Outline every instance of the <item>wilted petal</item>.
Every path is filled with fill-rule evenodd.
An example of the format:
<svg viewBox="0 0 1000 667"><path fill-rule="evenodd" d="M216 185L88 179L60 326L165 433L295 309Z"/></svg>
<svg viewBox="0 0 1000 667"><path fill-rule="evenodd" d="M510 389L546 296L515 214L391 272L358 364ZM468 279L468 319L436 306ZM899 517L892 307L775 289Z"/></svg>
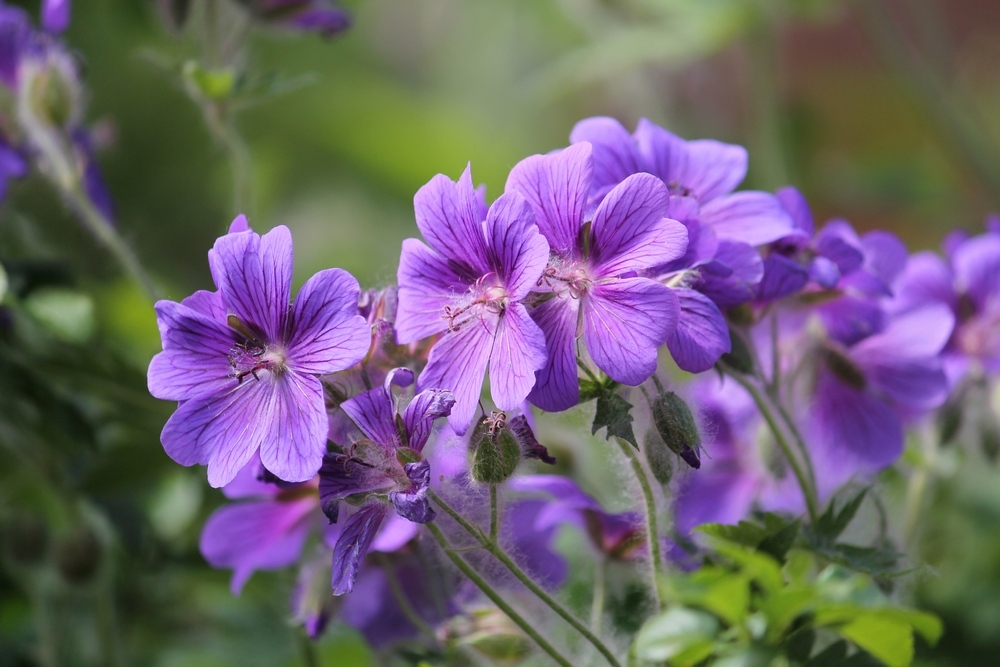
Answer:
<svg viewBox="0 0 1000 667"><path fill-rule="evenodd" d="M428 494L430 478L430 466L428 461L409 463L404 466L405 472L411 483L411 487L406 491L394 491L389 493L389 498L399 515L415 523L426 523L433 520L436 514L428 499Z"/></svg>
<svg viewBox="0 0 1000 667"><path fill-rule="evenodd" d="M395 324L397 342L401 344L411 343L449 328L444 315L444 308L468 291L470 283L458 274L454 262L450 262L416 239L406 239L403 243L397 277L399 285L398 302Z"/></svg>
<svg viewBox="0 0 1000 667"><path fill-rule="evenodd" d="M537 372L535 385L528 397L532 403L543 410L555 412L565 410L576 405L579 401L579 388L577 373L575 344L579 310L579 300L554 298L542 303L531 311L531 317L539 326L544 334L547 353L546 365Z"/></svg>
<svg viewBox="0 0 1000 667"><path fill-rule="evenodd" d="M266 342L284 342L285 326L289 311L293 255L291 235L286 226L278 226L261 237L250 231L220 236L212 249L220 270L216 276L221 294L228 311L238 317L245 325L257 328L266 338Z"/></svg>
<svg viewBox="0 0 1000 667"><path fill-rule="evenodd" d="M489 244L488 252L492 269L497 273L511 300L520 300L535 286L547 264L549 253L548 243L539 231L529 204L518 192L511 192L503 195L490 207L486 222L486 233Z"/></svg>
<svg viewBox="0 0 1000 667"><path fill-rule="evenodd" d="M731 351L731 343L728 328L722 313L712 300L696 291L684 288L676 288L675 293L679 301L680 309L676 327L666 344L679 368L697 374L706 371L713 367L721 355Z"/></svg>
<svg viewBox="0 0 1000 667"><path fill-rule="evenodd" d="M490 379L491 397L499 410L510 410L516 408L525 400L535 383L535 372L545 367L546 357L545 336L540 328L530 317L521 303L510 303L500 317L498 323L490 356Z"/></svg>
<svg viewBox="0 0 1000 667"><path fill-rule="evenodd" d="M458 435L464 434L472 420L480 399L483 381L491 353L498 317L475 318L463 324L460 329L444 336L432 347L427 365L421 374L418 383L418 389L433 388L449 389L453 392L456 402L449 416L449 423Z"/></svg>
<svg viewBox="0 0 1000 667"><path fill-rule="evenodd" d="M617 382L635 386L646 380L656 369L657 347L666 340L677 324L679 308L677 298L671 289L659 283L643 278L628 278L608 283L597 283L586 297L583 306L584 337L591 356L599 368Z"/></svg>
<svg viewBox="0 0 1000 667"><path fill-rule="evenodd" d="M720 239L743 242L755 246L776 241L793 231L791 219L774 196L763 192L746 191L720 197L702 205L701 219L704 224L712 226Z"/></svg>
<svg viewBox="0 0 1000 667"><path fill-rule="evenodd" d="M360 290L357 280L343 269L327 269L312 276L303 286L295 300L292 318L292 333L287 352L290 362L301 372L320 375L343 370L361 361L367 353L371 344L371 332L369 324L356 312Z"/></svg>
<svg viewBox="0 0 1000 667"><path fill-rule="evenodd" d="M579 231L584 219L593 176L592 146L583 141L551 155L534 155L523 160L512 169L506 184L505 192L518 191L530 202L539 229L555 253L562 257L574 257Z"/></svg>
<svg viewBox="0 0 1000 667"><path fill-rule="evenodd" d="M591 144L593 153L593 189L592 198L598 201L615 186L622 182L629 176L646 170L633 138L625 128L615 119L606 117L594 117L578 122L571 132L570 139L571 143L587 142Z"/></svg>
<svg viewBox="0 0 1000 667"><path fill-rule="evenodd" d="M637 174L629 177L610 192L600 204L595 214L591 231L592 241L590 256L596 275L611 277L630 271L642 271L666 263L683 255L687 248L688 230L677 221L665 218L669 199L667 188L660 180L648 174Z"/></svg>
<svg viewBox="0 0 1000 667"><path fill-rule="evenodd" d="M363 392L344 402L340 406L361 430L366 437L381 445L388 447L395 447L401 445L395 422L395 402L390 389L389 377L383 386Z"/></svg>
<svg viewBox="0 0 1000 667"><path fill-rule="evenodd" d="M457 183L442 174L437 175L417 192L414 198L414 206L417 226L432 248L464 269L473 279L489 271L487 251L479 214L478 198L471 179L471 166L467 166Z"/></svg>
<svg viewBox="0 0 1000 667"><path fill-rule="evenodd" d="M345 523L335 546L332 561L332 573L331 586L334 595L341 595L351 591L361 563L388 512L388 507L382 503L374 502L366 505L350 517Z"/></svg>

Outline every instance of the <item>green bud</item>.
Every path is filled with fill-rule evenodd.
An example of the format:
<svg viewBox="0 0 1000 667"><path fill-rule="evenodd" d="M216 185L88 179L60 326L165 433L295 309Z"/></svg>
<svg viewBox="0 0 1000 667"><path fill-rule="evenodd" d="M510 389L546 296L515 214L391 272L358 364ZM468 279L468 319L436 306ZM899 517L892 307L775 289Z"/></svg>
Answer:
<svg viewBox="0 0 1000 667"><path fill-rule="evenodd" d="M91 580L97 572L101 561L102 553L102 547L94 533L86 527L80 526L61 538L55 546L55 561L57 568L66 581L72 584L81 585Z"/></svg>
<svg viewBox="0 0 1000 667"><path fill-rule="evenodd" d="M657 430L653 428L646 432L643 442L643 451L652 472L657 481L664 485L669 484L674 472L674 462L676 455L666 447Z"/></svg>
<svg viewBox="0 0 1000 667"><path fill-rule="evenodd" d="M236 86L236 73L232 68L206 69L197 62L192 60L185 63L182 71L185 82L189 90L195 98L214 101L224 100L232 96Z"/></svg>
<svg viewBox="0 0 1000 667"><path fill-rule="evenodd" d="M520 460L521 448L513 433L506 425L506 415L501 412L494 412L489 416L484 418L475 428L471 441L473 450L472 477L475 481L490 484L500 484L509 478L514 472Z"/></svg>
<svg viewBox="0 0 1000 667"><path fill-rule="evenodd" d="M468 613L453 617L439 632L445 642L452 646L461 646L468 647L494 662L506 665L517 665L530 655L532 648L532 643L517 626L498 610L493 608L480 608Z"/></svg>
<svg viewBox="0 0 1000 667"><path fill-rule="evenodd" d="M58 127L67 127L79 116L81 104L80 89L75 70L70 61L55 60L36 67L26 67L28 74L25 83L29 104L37 118L45 124Z"/></svg>
<svg viewBox="0 0 1000 667"><path fill-rule="evenodd" d="M672 391L667 391L657 396L651 403L654 426L663 443L673 452L680 457L693 468L700 468L700 458L699 454L701 439L693 414L682 398Z"/></svg>

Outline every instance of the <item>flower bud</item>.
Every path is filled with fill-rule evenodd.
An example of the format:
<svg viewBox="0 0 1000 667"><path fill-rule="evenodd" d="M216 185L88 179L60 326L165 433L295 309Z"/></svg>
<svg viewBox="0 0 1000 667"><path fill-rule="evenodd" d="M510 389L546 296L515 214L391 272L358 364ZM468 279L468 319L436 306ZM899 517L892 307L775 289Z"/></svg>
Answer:
<svg viewBox="0 0 1000 667"><path fill-rule="evenodd" d="M663 485L669 484L674 472L674 463L675 455L665 446L656 428L652 428L647 431L643 440L643 451L652 472L656 480Z"/></svg>
<svg viewBox="0 0 1000 667"><path fill-rule="evenodd" d="M514 472L520 460L521 452L520 446L512 431L507 426L505 413L493 412L490 416L486 417L476 426L471 439L472 455L472 477L475 481L488 484L500 484L509 478Z"/></svg>
<svg viewBox="0 0 1000 667"><path fill-rule="evenodd" d="M469 613L454 617L438 633L444 642L453 646L463 646L468 647L494 662L505 665L515 665L523 661L531 652L532 644L522 631L499 610L491 608L474 609Z"/></svg>
<svg viewBox="0 0 1000 667"><path fill-rule="evenodd" d="M691 468L700 469L700 451L701 440L697 425L689 407L676 393L669 391L660 394L653 400L651 405L654 425L664 444L687 463Z"/></svg>

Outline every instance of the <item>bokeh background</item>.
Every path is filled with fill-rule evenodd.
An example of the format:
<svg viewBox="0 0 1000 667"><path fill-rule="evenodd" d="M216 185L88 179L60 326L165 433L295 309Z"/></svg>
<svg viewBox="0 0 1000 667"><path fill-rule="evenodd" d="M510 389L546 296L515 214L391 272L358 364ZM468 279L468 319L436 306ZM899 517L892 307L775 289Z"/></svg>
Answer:
<svg viewBox="0 0 1000 667"><path fill-rule="evenodd" d="M236 213L246 212L257 231L288 224L295 238L297 283L321 268L340 265L374 288L393 283L401 240L414 235L412 194L437 172L457 177L468 161L492 197L501 192L508 170L524 156L564 146L574 122L590 115L612 115L629 127L644 116L687 138L713 137L750 148L749 188L771 189L795 183L810 200L817 218L846 217L860 230L883 228L899 234L912 249L934 248L953 227L978 231L1000 200L1000 4L986 0L400 0L351 0L354 28L333 40L255 25L236 62L246 75L276 82L280 91L239 112L234 121L247 154L215 139L181 81L184 62L203 57L195 16L185 32L169 30L155 1L76 0L66 40L84 66L90 118L102 147L100 160L118 207L118 226L170 299L211 286L205 254ZM228 593L228 573L209 569L196 549L200 525L223 497L204 483L204 469L180 469L162 452L157 434L173 407L145 395L145 366L159 344L152 310L44 182L33 176L14 184L0 212L0 261L32 278L20 291L56 286L71 305L52 321L41 304L38 323L56 342L5 341L0 376L0 451L0 666L61 664L202 665L302 665L298 635L288 618L291 573L257 574L237 600ZM946 449L911 559L927 562L898 584L898 593L943 616L947 629L941 646L920 656L925 665L988 665L1000 654L1000 472L981 453ZM337 626L319 645L322 665L379 664L353 631ZM38 646L46 632L60 639L55 660ZM900 485L890 473L882 483L890 504Z"/></svg>

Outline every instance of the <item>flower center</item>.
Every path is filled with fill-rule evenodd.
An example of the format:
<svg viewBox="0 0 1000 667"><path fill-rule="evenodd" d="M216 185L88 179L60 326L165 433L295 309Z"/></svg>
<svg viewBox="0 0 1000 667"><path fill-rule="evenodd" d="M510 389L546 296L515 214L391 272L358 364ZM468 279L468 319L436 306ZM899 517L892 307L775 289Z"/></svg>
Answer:
<svg viewBox="0 0 1000 667"><path fill-rule="evenodd" d="M546 268L537 284L539 286L545 284L559 297L578 299L584 296L591 288L595 281L590 275L586 267L578 263L561 266L550 266Z"/></svg>
<svg viewBox="0 0 1000 667"><path fill-rule="evenodd" d="M231 374L240 384L248 376L252 376L256 380L260 380L259 373L266 371L276 375L283 373L287 368L287 358L284 350L279 347L265 346L257 341L248 341L241 343L237 343L230 351L228 359L232 369Z"/></svg>
<svg viewBox="0 0 1000 667"><path fill-rule="evenodd" d="M485 313L500 315L504 312L509 302L509 296L505 286L501 284L499 278L494 271L479 278L456 305L445 305L443 319L447 320L449 331L458 331L469 322L475 320L481 320Z"/></svg>

